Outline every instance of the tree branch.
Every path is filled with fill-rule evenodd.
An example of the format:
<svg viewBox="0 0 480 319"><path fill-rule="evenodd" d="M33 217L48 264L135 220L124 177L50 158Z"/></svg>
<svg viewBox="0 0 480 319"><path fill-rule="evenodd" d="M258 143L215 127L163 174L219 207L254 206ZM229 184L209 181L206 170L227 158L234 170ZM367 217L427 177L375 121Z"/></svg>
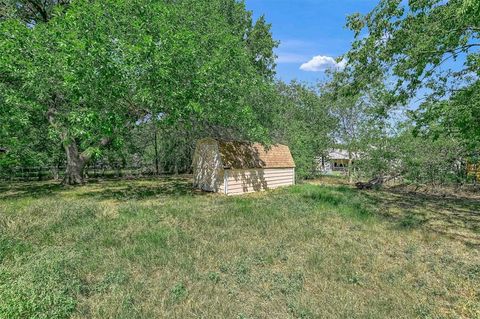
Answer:
<svg viewBox="0 0 480 319"><path fill-rule="evenodd" d="M42 17L43 22L48 22L49 18L48 14L43 6L36 1L34 0L27 0L27 3L29 3L35 7L38 12Z"/></svg>

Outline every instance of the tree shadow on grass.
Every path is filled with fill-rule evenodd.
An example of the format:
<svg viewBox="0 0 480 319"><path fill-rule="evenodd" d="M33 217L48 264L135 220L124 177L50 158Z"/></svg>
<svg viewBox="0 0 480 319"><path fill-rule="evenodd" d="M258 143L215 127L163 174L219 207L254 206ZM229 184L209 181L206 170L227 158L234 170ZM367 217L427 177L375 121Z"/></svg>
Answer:
<svg viewBox="0 0 480 319"><path fill-rule="evenodd" d="M378 213L386 217L395 221L397 227L403 229L424 228L462 241L469 245L480 246L480 201L474 198L455 196L444 196L432 194L415 193L394 189L388 189L383 191L367 191L363 192L365 196L373 201L377 207Z"/></svg>
<svg viewBox="0 0 480 319"><path fill-rule="evenodd" d="M183 177L165 177L144 179L126 180L122 179L99 181L90 181L84 185L76 187L66 187L57 182L36 182L5 184L0 184L0 199L10 200L26 198L45 198L60 195L72 196L78 198L98 200L140 200L165 196L196 196L206 194L193 188L191 178Z"/></svg>
<svg viewBox="0 0 480 319"><path fill-rule="evenodd" d="M51 182L26 182L4 183L0 183L0 199L20 199L28 197L40 198L43 197L51 196L64 190L64 187L59 183L49 181Z"/></svg>
<svg viewBox="0 0 480 319"><path fill-rule="evenodd" d="M164 177L164 178L136 181L123 181L115 185L110 183L108 187L102 187L93 189L91 192L81 192L77 194L78 197L85 198L92 198L98 200L140 200L151 199L166 196L172 197L197 196L205 194L205 192L200 191L192 187L192 182L190 178L182 177Z"/></svg>

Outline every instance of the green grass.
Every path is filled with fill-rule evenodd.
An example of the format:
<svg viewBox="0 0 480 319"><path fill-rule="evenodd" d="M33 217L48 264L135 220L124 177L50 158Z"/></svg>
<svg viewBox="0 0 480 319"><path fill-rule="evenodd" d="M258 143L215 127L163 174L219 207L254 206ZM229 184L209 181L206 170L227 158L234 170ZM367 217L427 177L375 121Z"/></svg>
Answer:
<svg viewBox="0 0 480 319"><path fill-rule="evenodd" d="M439 198L392 191L358 191L344 185L323 185L305 184L283 189L237 197L201 193L191 190L188 178L158 180L112 181L91 184L76 188L64 188L51 183L22 183L0 186L0 318L311 318L480 318L480 205L477 199Z"/></svg>

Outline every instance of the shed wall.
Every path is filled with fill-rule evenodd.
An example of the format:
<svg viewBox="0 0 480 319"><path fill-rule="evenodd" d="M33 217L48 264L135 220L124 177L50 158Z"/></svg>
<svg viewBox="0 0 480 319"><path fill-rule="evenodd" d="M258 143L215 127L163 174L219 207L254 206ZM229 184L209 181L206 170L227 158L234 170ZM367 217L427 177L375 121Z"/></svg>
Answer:
<svg viewBox="0 0 480 319"><path fill-rule="evenodd" d="M229 169L225 170L227 185L227 195L233 195L240 194L264 190L277 188L277 187L293 185L294 183L294 168L272 168L270 169L247 169L243 170L235 169L231 170Z"/></svg>
<svg viewBox="0 0 480 319"><path fill-rule="evenodd" d="M213 140L206 140L197 146L193 160L194 186L203 190L212 192L223 191L224 187L223 186L224 181L223 176L223 169L217 143Z"/></svg>

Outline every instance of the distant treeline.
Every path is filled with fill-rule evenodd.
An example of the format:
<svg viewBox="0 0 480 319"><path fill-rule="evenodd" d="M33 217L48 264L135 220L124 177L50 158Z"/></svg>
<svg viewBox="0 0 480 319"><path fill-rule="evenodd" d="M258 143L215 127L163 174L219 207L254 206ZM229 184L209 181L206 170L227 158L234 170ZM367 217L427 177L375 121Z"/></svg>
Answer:
<svg viewBox="0 0 480 319"><path fill-rule="evenodd" d="M343 148L352 157L346 173L352 181L387 176L400 176L408 183L457 184L472 182L475 177L466 173L466 164L480 163L480 60L478 50L480 43L480 6L478 1L411 1L383 0L367 15L351 13L346 22L354 37L351 49L338 59L338 68L326 70L326 80L316 84L284 83L275 78L275 49L280 44L272 37L271 26L263 15L255 20L241 0L189 0L167 1L145 0L11 1L3 1L0 12L0 148L8 150L0 154L0 175L21 174L16 167L58 167L66 163L58 174L65 184L81 184L91 173L92 163L122 163L122 167L131 167L133 163L142 163L158 172L178 174L190 171L192 154L197 140L206 137L260 142L266 144L280 143L289 145L296 163L297 180L316 177L319 157L326 156L331 148ZM444 63L455 59L464 62L453 64ZM361 154L353 162L353 154Z"/></svg>

